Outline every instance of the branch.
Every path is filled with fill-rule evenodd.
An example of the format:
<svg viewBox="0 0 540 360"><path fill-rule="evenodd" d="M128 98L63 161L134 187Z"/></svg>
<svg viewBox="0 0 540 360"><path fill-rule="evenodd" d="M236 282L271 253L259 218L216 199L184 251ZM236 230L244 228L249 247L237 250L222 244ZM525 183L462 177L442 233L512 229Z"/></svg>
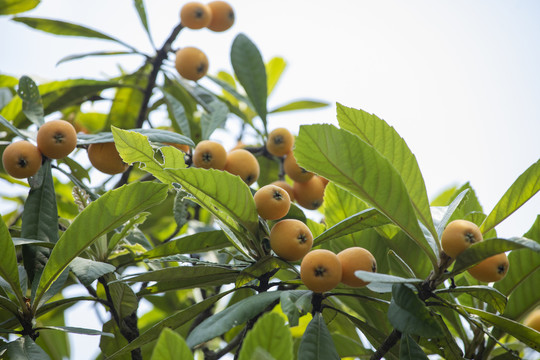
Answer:
<svg viewBox="0 0 540 360"><path fill-rule="evenodd" d="M136 125L137 128L141 128L144 121L145 121L147 113L149 101L156 83L156 79L160 69L163 62L166 58L171 48L172 43L177 37L183 26L182 24L178 24L173 30L169 37L165 42L161 48L157 52L151 64L152 66L152 71L148 79L148 83L144 93L144 97L139 113Z"/></svg>
<svg viewBox="0 0 540 360"><path fill-rule="evenodd" d="M394 329L386 339L376 351L370 358L370 360L380 360L393 346L397 344L401 337L401 332L395 329Z"/></svg>

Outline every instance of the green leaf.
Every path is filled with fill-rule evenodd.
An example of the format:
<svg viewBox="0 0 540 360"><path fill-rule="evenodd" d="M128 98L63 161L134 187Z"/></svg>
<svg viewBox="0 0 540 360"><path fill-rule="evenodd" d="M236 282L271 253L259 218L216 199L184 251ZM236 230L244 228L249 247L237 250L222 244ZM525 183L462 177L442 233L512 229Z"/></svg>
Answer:
<svg viewBox="0 0 540 360"><path fill-rule="evenodd" d="M261 54L255 44L244 34L238 34L234 40L231 49L231 61L235 74L243 88L244 88L256 111L260 117L266 130L267 104L268 88L266 70Z"/></svg>
<svg viewBox="0 0 540 360"><path fill-rule="evenodd" d="M137 295L134 292L129 286L125 284L120 282L116 282L116 274L108 274L104 276L109 286L110 293L114 307L118 313L119 318L122 319L128 317L137 310L139 304Z"/></svg>
<svg viewBox="0 0 540 360"><path fill-rule="evenodd" d="M38 359L43 360L50 360L50 357L28 336L23 336L14 341L10 342L7 346L7 350L6 354L8 359L25 360L23 359L34 360Z"/></svg>
<svg viewBox="0 0 540 360"><path fill-rule="evenodd" d="M84 58L94 56L108 56L129 55L133 55L138 53L131 51L97 51L95 52L91 52L66 56L60 59L56 64L57 66L63 63L75 60L83 59Z"/></svg>
<svg viewBox="0 0 540 360"><path fill-rule="evenodd" d="M207 286L214 286L233 283L238 275L239 271L218 266L179 266L177 267L171 267L137 274L129 275L121 279L122 282L130 283L139 282L155 281L156 283L150 286L144 288L137 294L141 296L158 293L171 290L184 289Z"/></svg>
<svg viewBox="0 0 540 360"><path fill-rule="evenodd" d="M325 231L314 239L314 246L320 245L326 241L370 228L376 227L390 223L388 219L377 210L372 208L360 212L345 219L336 224Z"/></svg>
<svg viewBox="0 0 540 360"><path fill-rule="evenodd" d="M76 275L83 285L88 286L94 281L98 279L99 277L112 272L116 270L115 266L102 262L95 261L79 257L75 257L69 266L70 270Z"/></svg>
<svg viewBox="0 0 540 360"><path fill-rule="evenodd" d="M265 68L267 76L267 80L268 96L272 93L275 87L282 75L287 65L286 61L281 57L273 57L266 63Z"/></svg>
<svg viewBox="0 0 540 360"><path fill-rule="evenodd" d="M64 271L73 259L78 256L99 237L113 230L134 216L148 208L159 203L164 200L167 194L167 185L151 182L129 184L108 192L89 204L73 221L66 231L61 236L52 252L42 274L33 304L34 311L40 304L41 298L60 274Z"/></svg>
<svg viewBox="0 0 540 360"><path fill-rule="evenodd" d="M172 330L168 328L164 328L161 332L153 351L150 360L177 359L188 360L192 360L194 359L193 355L190 350L185 341L181 336Z"/></svg>
<svg viewBox="0 0 540 360"><path fill-rule="evenodd" d="M330 104L324 102L312 100L296 100L280 106L269 111L269 113L276 113L292 111L299 110L306 110L326 107Z"/></svg>
<svg viewBox="0 0 540 360"><path fill-rule="evenodd" d="M162 148L164 164L159 163L154 157L153 151L145 137L140 134L113 128L115 142L124 161L128 163L139 162L144 163L144 169L163 182L170 184L176 183L181 185L183 189L192 195L194 200L214 215L228 235L232 243L236 248L244 253L255 251L260 244L258 240L258 216L252 194L249 187L239 177L223 171L211 169L189 168L179 168L185 166L183 162L183 155L180 151L166 147ZM223 191L224 187L228 191ZM174 152L178 153L175 157Z"/></svg>
<svg viewBox="0 0 540 360"><path fill-rule="evenodd" d="M24 139L28 139L28 137L27 135L22 133L17 127L13 126L14 125L2 116L0 114L0 123L16 135Z"/></svg>
<svg viewBox="0 0 540 360"><path fill-rule="evenodd" d="M41 184L32 186L25 202L22 217L21 237L28 239L33 239L56 243L58 239L58 214L54 184L51 169L51 161L47 160L41 167L35 178L41 179ZM31 284L37 279L36 275L40 273L48 260L50 250L46 248L25 245L22 250L24 265Z"/></svg>
<svg viewBox="0 0 540 360"><path fill-rule="evenodd" d="M84 101L96 96L104 89L121 86L118 82L81 79L68 79L70 80L56 81L43 84L38 86L42 101L45 115L61 110L73 105L77 105ZM14 97L0 112L0 114L6 118L11 119L14 126L19 127L27 120L22 111L22 99L19 97Z"/></svg>
<svg viewBox="0 0 540 360"><path fill-rule="evenodd" d="M482 233L486 233L513 213L539 191L540 191L540 160L539 160L528 168L526 171L521 174L505 193L488 215L480 227Z"/></svg>
<svg viewBox="0 0 540 360"><path fill-rule="evenodd" d="M255 295L242 300L210 317L206 319L195 328L189 335L185 341L191 349L200 344L223 334L234 327L243 323L251 319L259 314L280 297L282 291L273 291L271 292L266 292Z"/></svg>
<svg viewBox="0 0 540 360"><path fill-rule="evenodd" d="M112 337L115 335L97 330L85 328L76 327L62 326L41 326L36 329L39 330L54 330L72 333L79 334L90 335L107 336Z"/></svg>
<svg viewBox="0 0 540 360"><path fill-rule="evenodd" d="M201 119L202 135L202 139L209 139L213 132L217 129L224 126L226 121L229 110L226 104L219 100L215 99L208 104L210 110L209 114L203 114Z"/></svg>
<svg viewBox="0 0 540 360"><path fill-rule="evenodd" d="M259 359L260 357L256 356L258 352L262 352L270 356L274 359L285 360L293 360L293 344L291 332L283 319L279 314L273 313L266 313L258 319L254 326L247 334L242 344L238 359L243 360Z"/></svg>
<svg viewBox="0 0 540 360"><path fill-rule="evenodd" d="M2 249L2 261L0 261L0 277L4 279L9 285L12 291L17 297L21 306L24 304L23 296L20 284L20 281L17 263L17 256L14 244L8 229L0 215L0 249Z"/></svg>
<svg viewBox="0 0 540 360"><path fill-rule="evenodd" d="M236 287L240 287L257 278L274 270L279 269L286 269L291 266L285 261L281 259L271 255L266 256L261 258L254 264L249 266L242 271L238 276L236 280Z"/></svg>
<svg viewBox="0 0 540 360"><path fill-rule="evenodd" d="M361 110L346 107L338 103L337 106L337 119L341 128L350 131L358 136L364 141L375 148L381 155L387 159L397 171L401 177L409 195L411 202L421 221L428 229L433 236L437 236L435 230L431 215L427 193L424 181L418 164L416 158L403 139L399 135L394 128L390 126L383 120L374 115Z"/></svg>
<svg viewBox="0 0 540 360"><path fill-rule="evenodd" d="M321 313L317 311L308 325L300 343L298 354L298 360L323 360L340 359L329 331Z"/></svg>
<svg viewBox="0 0 540 360"><path fill-rule="evenodd" d="M351 357L352 358L358 357L362 359L364 358L366 359L370 357L374 352L370 349L366 349L362 343L347 336L336 332L332 332L331 336L340 357L343 358Z"/></svg>
<svg viewBox="0 0 540 360"><path fill-rule="evenodd" d="M139 16L139 18L147 34L152 45L154 46L149 27L148 20L145 7L144 2L143 0L134 0L134 4L136 9Z"/></svg>
<svg viewBox="0 0 540 360"><path fill-rule="evenodd" d="M205 252L218 249L221 249L231 245L225 233L221 230L216 230L212 231L206 231L184 236L170 241L155 247L154 249L148 251L142 255L142 258L150 259L179 254L189 254Z"/></svg>
<svg viewBox="0 0 540 360"><path fill-rule="evenodd" d="M533 349L540 352L540 332L534 330L516 321L475 308L462 306L462 308L471 314L478 316L485 321L495 326L501 330L509 334Z"/></svg>
<svg viewBox="0 0 540 360"><path fill-rule="evenodd" d="M407 333L428 338L435 338L443 335L442 331L438 323L426 306L410 288L403 284L395 284L392 289L392 300L388 312L388 319L394 328L403 333Z"/></svg>
<svg viewBox="0 0 540 360"><path fill-rule="evenodd" d="M393 285L396 284L403 284L407 283L412 284L421 283L423 280L416 278L405 278L397 276L379 273L375 273L366 271L359 270L355 272L355 276L363 280L371 283L366 286L371 290L377 292L388 292L392 291Z"/></svg>
<svg viewBox="0 0 540 360"><path fill-rule="evenodd" d="M22 109L27 118L32 121L35 125L40 126L44 123L44 110L41 98L38 87L35 83L30 77L26 76L22 76L20 79L18 88L17 92L19 96L23 102Z"/></svg>
<svg viewBox="0 0 540 360"><path fill-rule="evenodd" d="M128 344L108 357L110 360L124 354L128 353L132 350L140 347L158 338L164 328L169 328L173 330L188 323L219 300L236 289L224 291L214 296L208 298L193 305L179 311L161 320Z"/></svg>
<svg viewBox="0 0 540 360"><path fill-rule="evenodd" d="M453 288L444 289L435 291L436 294L447 293L454 294L459 297L460 295L467 294L476 298L492 306L496 310L502 314L507 304L507 297L499 291L489 286L477 285L479 286L460 286Z"/></svg>
<svg viewBox="0 0 540 360"><path fill-rule="evenodd" d="M41 0L0 0L0 15L7 15L21 13L32 9L36 7L40 4Z"/></svg>
<svg viewBox="0 0 540 360"><path fill-rule="evenodd" d="M514 320L518 319L536 305L540 296L540 287L536 285L540 282L540 258L536 252L526 251L512 251L508 256L509 263L511 264L505 277L494 284L495 288L507 296L509 296L509 300L507 306L503 315ZM540 243L540 217L539 215L531 228L524 236Z"/></svg>
<svg viewBox="0 0 540 360"><path fill-rule="evenodd" d="M131 132L140 134L147 138L146 142L150 141L162 143L171 143L186 144L192 147L196 146L191 139L183 135L169 131L160 129L130 129ZM78 145L88 145L94 143L114 142L114 137L112 132L102 132L97 134L78 134ZM147 147L145 148L149 149L151 148Z"/></svg>
<svg viewBox="0 0 540 360"><path fill-rule="evenodd" d="M413 340L409 334L403 333L401 337L400 346L400 360L427 360L428 358L420 346Z"/></svg>
<svg viewBox="0 0 540 360"><path fill-rule="evenodd" d="M496 238L489 239L473 244L457 257L455 264L450 275L454 275L479 262L488 257L504 252L521 249L528 249L536 252L540 252L540 244L537 243L529 239L516 237L508 239Z"/></svg>
<svg viewBox="0 0 540 360"><path fill-rule="evenodd" d="M298 299L304 296L309 296L311 299L311 291L305 290L293 290L282 292L280 299L280 303L283 313L287 316L288 320L289 326L293 327L298 325L299 318L301 313L303 313L302 309L297 303Z"/></svg>
<svg viewBox="0 0 540 360"><path fill-rule="evenodd" d="M135 128L143 125L137 123L144 96L142 89L146 88L150 71L150 67L145 64L132 74L122 76L119 80L124 86L116 89L116 93L108 115L107 124L121 128Z"/></svg>
<svg viewBox="0 0 540 360"><path fill-rule="evenodd" d="M0 308L2 308L10 312L11 312L12 315L19 316L19 306L8 298L1 296L0 297ZM22 306L20 307L25 306L24 301L19 305Z"/></svg>
<svg viewBox="0 0 540 360"><path fill-rule="evenodd" d="M412 239L416 242L429 257L434 267L437 263L437 245L428 243L421 229L406 188L400 175L390 162L375 149L350 132L326 124L322 125L303 125L296 140L294 154L299 164L306 169L314 172L328 179L359 197L378 210L399 227Z"/></svg>
<svg viewBox="0 0 540 360"><path fill-rule="evenodd" d="M461 203L467 193L468 193L469 189L465 189L454 199L450 205L443 207L436 207L432 208L432 212L442 215L436 219L434 215L434 220L439 238L440 238L444 229L452 216Z"/></svg>
<svg viewBox="0 0 540 360"><path fill-rule="evenodd" d="M24 24L35 29L57 35L68 36L73 36L93 38L104 40L110 40L129 48L133 50L132 47L119 40L98 31L79 25L63 21L43 18L21 17L16 17L11 20L13 20Z"/></svg>
<svg viewBox="0 0 540 360"><path fill-rule="evenodd" d="M191 137L191 131L188 119L184 107L180 101L176 99L173 95L166 91L165 88L161 88L166 103L169 109L169 112L173 115L173 119L176 123L180 129L183 134L188 137Z"/></svg>

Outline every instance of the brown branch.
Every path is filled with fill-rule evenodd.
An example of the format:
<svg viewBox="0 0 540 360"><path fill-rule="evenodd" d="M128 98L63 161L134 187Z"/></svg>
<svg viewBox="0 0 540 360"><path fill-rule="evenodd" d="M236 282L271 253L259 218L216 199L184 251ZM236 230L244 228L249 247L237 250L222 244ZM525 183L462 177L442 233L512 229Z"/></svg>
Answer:
<svg viewBox="0 0 540 360"><path fill-rule="evenodd" d="M139 113L136 125L137 128L141 128L143 123L147 116L148 105L155 86L158 73L171 48L172 43L177 37L183 26L182 24L178 24L173 30L161 48L157 52L151 63L152 67L152 71L148 79L148 83L145 90L142 104Z"/></svg>

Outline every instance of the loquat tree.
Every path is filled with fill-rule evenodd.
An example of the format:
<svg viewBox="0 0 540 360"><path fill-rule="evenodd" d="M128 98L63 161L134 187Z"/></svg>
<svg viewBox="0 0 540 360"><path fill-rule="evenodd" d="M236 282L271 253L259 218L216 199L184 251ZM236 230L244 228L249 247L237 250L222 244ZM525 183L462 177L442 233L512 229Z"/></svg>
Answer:
<svg viewBox="0 0 540 360"><path fill-rule="evenodd" d="M469 183L429 200L419 164L405 140L387 122L363 110L336 103L337 125L315 124L301 126L297 135L281 127L269 132L273 113L327 107L327 102L299 99L269 110L268 100L287 63L279 56L266 61L254 42L244 34L236 34L229 52L232 71L213 72L203 48L182 47L181 33L208 28L214 37L234 29L235 11L226 1L188 2L179 6L179 20L162 46L149 55L107 34L71 22L18 15L38 5L33 1L23 1L18 7L0 2L0 15L17 15L12 20L51 34L103 40L125 47L123 53L141 57L143 64L135 71L105 80L77 79L38 83L28 76L0 75L0 86L11 95L0 107L2 165L0 182L24 190L24 197L3 196L2 201L16 204L15 209L2 215L0 227L0 357L10 359L69 359L69 332L100 337L98 359L222 359L398 359L488 359L537 358L540 345L537 308L540 304L540 215L530 229L510 239L497 236L497 227L540 190L540 161L533 164L521 174L493 208L485 212ZM85 301L106 314L99 329L68 326L64 314ZM230 135L240 146L231 152L214 134L236 121L240 133ZM135 1L137 13L150 39L144 1ZM70 56L60 63L111 54L106 51ZM90 101L107 103L107 112L85 112ZM69 296L70 286L85 292L83 296ZM248 141L247 132L257 135Z"/></svg>

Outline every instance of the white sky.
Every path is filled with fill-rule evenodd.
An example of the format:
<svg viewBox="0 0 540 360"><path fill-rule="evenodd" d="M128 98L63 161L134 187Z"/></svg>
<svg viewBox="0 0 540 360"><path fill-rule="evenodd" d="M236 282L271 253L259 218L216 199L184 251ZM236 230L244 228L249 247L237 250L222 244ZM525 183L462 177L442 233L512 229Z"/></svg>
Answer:
<svg viewBox="0 0 540 360"><path fill-rule="evenodd" d="M430 197L448 186L471 182L487 213L518 176L540 158L540 39L540 2L491 0L473 1L401 1L397 0L357 1L274 0L270 1L230 0L236 11L237 23L225 33L214 33L207 30L184 30L173 46L199 46L210 58L210 73L232 69L229 58L230 45L237 33L245 33L259 48L265 60L282 55L288 62L288 68L270 100L270 108L298 98L313 98L361 109L376 114L396 128L417 157ZM57 37L33 30L2 17L0 21L1 49L0 72L16 76L29 75L36 78L60 79L79 77L118 76L117 63L131 71L141 64L141 59L133 57L86 59L54 66L64 56L92 51L120 49L115 43L79 38ZM91 27L123 40L144 51L151 51L147 38L140 25L131 0L96 0L89 2L62 0L47 0L25 16L47 17L71 21ZM178 21L178 14L182 1L147 0L149 21L156 45L160 46ZM335 104L326 109L270 116L269 127L287 126L295 133L301 123L335 123ZM540 212L540 196L539 194L496 229L502 237L523 235ZM98 338L81 337L87 343Z"/></svg>

